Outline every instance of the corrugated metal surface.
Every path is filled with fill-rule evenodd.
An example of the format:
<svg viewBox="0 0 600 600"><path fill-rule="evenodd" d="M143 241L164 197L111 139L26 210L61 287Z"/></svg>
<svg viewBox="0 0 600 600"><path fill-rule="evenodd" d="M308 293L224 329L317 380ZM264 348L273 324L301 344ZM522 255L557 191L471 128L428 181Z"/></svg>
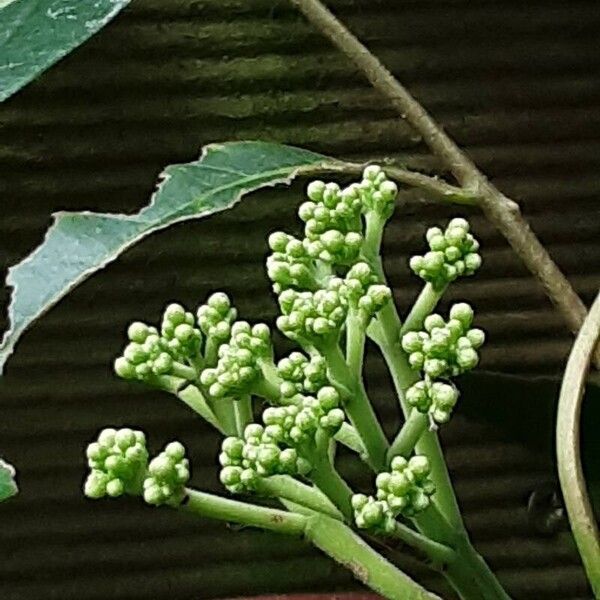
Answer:
<svg viewBox="0 0 600 600"><path fill-rule="evenodd" d="M268 230L289 223L302 186L294 185L292 193L276 190L254 196L235 210L198 223L180 225L146 240L66 299L25 336L0 383L0 452L21 465L22 496L2 509L0 584L6 600L207 598L286 589L339 589L352 585L348 576L303 544L252 531L229 531L218 524L193 522L167 511L150 511L134 504L85 502L79 495L83 444L104 424L138 423L148 429L155 446L177 435L194 450L197 485L216 487L213 461L217 440L171 399L126 385L110 376L109 363L122 342L123 327L132 318L154 319L166 301L177 298L194 306L214 287L228 290L249 318L269 318L275 309L261 265ZM351 158L388 155L419 168L436 169L418 139L329 46L284 1L250 0L135 0L127 11L98 36L0 108L0 257L2 269L24 257L40 240L54 209L132 211L145 203L164 164L194 159L203 143L232 139L271 139ZM416 94L504 191L520 201L533 227L587 302L599 286L600 228L600 63L597 47L600 7L597 2L388 1L336 0L329 3ZM524 505L531 489L550 478L553 470L539 455L465 414L443 431L450 462L473 536L516 598L574 600L590 597L570 539L541 539L527 528ZM475 214L472 223L484 243L486 264L478 277L455 286L450 297L472 299L491 340L482 365L489 370L525 375L558 375L571 339L539 288L488 223ZM409 250L420 247L425 227L457 211L410 204L401 208L386 235L387 264L400 306L407 307L419 288L405 267ZM383 368L374 362L371 387L380 407L391 404ZM395 416L389 406L382 408L391 428ZM532 412L543 399L531 397Z"/></svg>

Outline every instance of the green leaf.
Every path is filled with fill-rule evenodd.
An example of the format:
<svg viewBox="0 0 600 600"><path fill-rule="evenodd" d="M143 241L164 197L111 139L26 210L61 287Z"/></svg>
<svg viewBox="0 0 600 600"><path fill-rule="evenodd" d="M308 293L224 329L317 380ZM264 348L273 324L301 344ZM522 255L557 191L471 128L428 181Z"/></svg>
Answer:
<svg viewBox="0 0 600 600"><path fill-rule="evenodd" d="M10 327L0 345L0 372L19 337L30 324L81 282L113 260L122 252L147 235L181 221L200 218L232 207L247 193L265 187L288 182L304 170L310 170L327 161L326 157L309 151L293 147L261 142L235 142L206 146L199 161L186 164L169 166L161 175L163 180L148 205L134 215L103 214L90 212L56 213L43 242L31 255L9 270L7 282L13 289L9 312Z"/></svg>
<svg viewBox="0 0 600 600"><path fill-rule="evenodd" d="M0 0L0 101L5 100L106 25L131 0Z"/></svg>
<svg viewBox="0 0 600 600"><path fill-rule="evenodd" d="M15 480L16 473L13 466L0 459L0 502L5 500L17 494L18 490Z"/></svg>

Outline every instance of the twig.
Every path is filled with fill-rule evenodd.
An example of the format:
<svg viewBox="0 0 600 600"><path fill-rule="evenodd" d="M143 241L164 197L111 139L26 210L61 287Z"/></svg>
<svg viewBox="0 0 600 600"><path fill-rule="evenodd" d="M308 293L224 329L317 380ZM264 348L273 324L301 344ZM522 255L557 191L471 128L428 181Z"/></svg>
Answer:
<svg viewBox="0 0 600 600"><path fill-rule="evenodd" d="M580 456L580 421L586 377L594 348L600 336L600 295L599 293L578 335L570 355L565 372L558 405L556 436L557 457L559 478L571 527L585 568L596 598L600 598L600 539L594 513L588 497Z"/></svg>
<svg viewBox="0 0 600 600"><path fill-rule="evenodd" d="M482 200L476 193L450 184L437 177L433 177L414 171L395 166L385 165L385 172L392 180L423 192L430 198L439 201L470 206L477 206ZM310 166L303 170L303 174L310 175L327 172L328 173L360 174L369 163L358 163L337 160Z"/></svg>
<svg viewBox="0 0 600 600"><path fill-rule="evenodd" d="M581 327L587 312L584 304L531 229L521 214L518 204L508 198L492 185L471 160L443 130L409 92L369 50L318 0L291 0L312 24L340 50L348 57L370 82L413 127L422 137L425 142L466 191L471 191L479 199L478 203L483 212L504 236L517 254L542 285L550 299L559 310L572 333L577 333ZM595 364L600 367L600 349L595 353Z"/></svg>

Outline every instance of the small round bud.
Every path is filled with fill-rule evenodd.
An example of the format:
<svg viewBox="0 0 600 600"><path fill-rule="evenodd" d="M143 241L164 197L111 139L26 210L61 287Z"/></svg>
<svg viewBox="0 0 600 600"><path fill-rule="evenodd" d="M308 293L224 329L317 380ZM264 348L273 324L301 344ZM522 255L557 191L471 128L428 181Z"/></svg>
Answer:
<svg viewBox="0 0 600 600"><path fill-rule="evenodd" d="M149 333L149 328L145 323L139 322L132 322L128 328L127 333L128 337L132 342L143 343L146 339Z"/></svg>
<svg viewBox="0 0 600 600"><path fill-rule="evenodd" d="M114 362L114 370L117 375L125 379L133 379L136 377L136 373L135 366L131 363L124 357L118 357Z"/></svg>
<svg viewBox="0 0 600 600"><path fill-rule="evenodd" d="M470 305L466 303L457 303L452 306L449 313L451 318L460 321L465 329L468 329L472 322L474 313Z"/></svg>
<svg viewBox="0 0 600 600"><path fill-rule="evenodd" d="M314 202L319 202L322 200L324 191L326 186L324 182L317 180L310 183L307 187L307 196Z"/></svg>

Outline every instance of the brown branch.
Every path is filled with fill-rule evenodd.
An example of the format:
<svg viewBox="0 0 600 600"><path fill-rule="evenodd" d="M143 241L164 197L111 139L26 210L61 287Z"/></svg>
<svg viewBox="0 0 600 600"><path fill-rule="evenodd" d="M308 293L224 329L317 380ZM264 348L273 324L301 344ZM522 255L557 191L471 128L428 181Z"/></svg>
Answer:
<svg viewBox="0 0 600 600"><path fill-rule="evenodd" d="M291 0L312 24L340 50L348 57L370 82L413 127L422 137L425 142L466 191L472 191L479 199L479 205L486 216L505 237L513 249L544 288L548 296L560 312L572 333L579 331L587 313L585 305L540 242L522 215L518 205L494 187L472 161L442 129L408 91L390 72L319 0ZM600 350L595 355L595 364L600 367Z"/></svg>
<svg viewBox="0 0 600 600"><path fill-rule="evenodd" d="M600 335L600 295L599 293L578 335L570 355L565 372L558 405L556 436L556 444L558 471L563 495L570 523L581 557L596 598L600 598L600 538L596 521L588 496L580 456L580 422L586 376L589 369L592 354Z"/></svg>

